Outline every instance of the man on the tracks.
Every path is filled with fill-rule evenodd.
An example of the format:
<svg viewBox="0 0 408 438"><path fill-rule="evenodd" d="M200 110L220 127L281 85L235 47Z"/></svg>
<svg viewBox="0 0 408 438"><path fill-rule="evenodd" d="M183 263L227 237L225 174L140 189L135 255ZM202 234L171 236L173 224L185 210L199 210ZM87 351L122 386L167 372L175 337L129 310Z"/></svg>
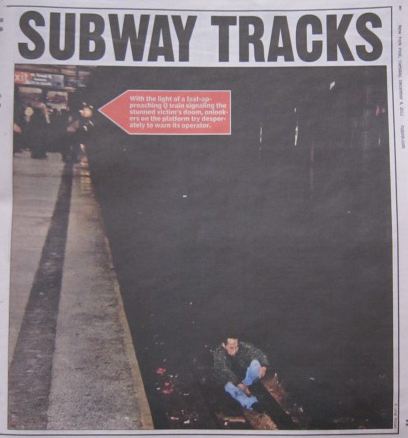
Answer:
<svg viewBox="0 0 408 438"><path fill-rule="evenodd" d="M216 350L214 354L214 364L215 372L219 380L224 386L225 391L241 404L242 407L257 411L259 407L258 399L252 395L249 388L251 385L265 376L269 362L266 354L252 344L244 342L240 342L237 338L227 337Z"/></svg>

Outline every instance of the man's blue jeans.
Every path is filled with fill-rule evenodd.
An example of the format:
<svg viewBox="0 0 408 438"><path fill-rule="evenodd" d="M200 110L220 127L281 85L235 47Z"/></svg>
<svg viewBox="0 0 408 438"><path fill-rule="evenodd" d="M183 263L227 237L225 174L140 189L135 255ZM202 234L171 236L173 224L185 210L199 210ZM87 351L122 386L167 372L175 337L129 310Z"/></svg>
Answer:
<svg viewBox="0 0 408 438"><path fill-rule="evenodd" d="M228 382L225 386L225 391L229 394L245 408L250 409L252 405L259 400L254 396L249 396L241 389L235 385L231 382ZM250 386L260 378L260 369L261 365L258 360L253 360L247 369L246 376L242 382L245 386Z"/></svg>

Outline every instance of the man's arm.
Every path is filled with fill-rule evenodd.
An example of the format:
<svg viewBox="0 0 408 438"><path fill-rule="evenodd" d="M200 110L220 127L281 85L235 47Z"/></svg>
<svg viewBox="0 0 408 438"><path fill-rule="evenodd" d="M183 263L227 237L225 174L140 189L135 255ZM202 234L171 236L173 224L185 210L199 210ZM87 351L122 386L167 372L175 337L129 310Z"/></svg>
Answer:
<svg viewBox="0 0 408 438"><path fill-rule="evenodd" d="M238 378L234 372L228 366L226 353L222 349L217 349L214 354L214 367L215 371L219 378L225 381L225 383L230 382L237 386L240 382Z"/></svg>
<svg viewBox="0 0 408 438"><path fill-rule="evenodd" d="M261 365L261 374L260 378L264 376L266 372L266 369L270 366L269 361L267 356L263 351L256 347L252 344L244 342L240 342L241 349L245 349L245 354L248 361L250 362L255 359L259 361Z"/></svg>

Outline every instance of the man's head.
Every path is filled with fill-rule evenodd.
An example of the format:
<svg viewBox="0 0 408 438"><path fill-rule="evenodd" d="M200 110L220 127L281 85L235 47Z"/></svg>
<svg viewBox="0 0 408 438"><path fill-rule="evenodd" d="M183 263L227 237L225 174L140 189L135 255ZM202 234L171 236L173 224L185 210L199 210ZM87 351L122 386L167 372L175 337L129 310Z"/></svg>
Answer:
<svg viewBox="0 0 408 438"><path fill-rule="evenodd" d="M235 356L238 351L239 347L238 340L237 338L227 338L222 344L223 348L226 350L227 354L233 357Z"/></svg>

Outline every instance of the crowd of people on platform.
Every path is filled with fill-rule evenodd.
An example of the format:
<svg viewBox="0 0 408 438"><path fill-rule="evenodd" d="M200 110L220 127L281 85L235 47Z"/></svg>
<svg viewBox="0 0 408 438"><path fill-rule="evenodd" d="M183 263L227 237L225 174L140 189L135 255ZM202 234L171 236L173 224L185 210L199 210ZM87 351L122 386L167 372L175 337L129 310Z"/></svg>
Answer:
<svg viewBox="0 0 408 438"><path fill-rule="evenodd" d="M60 152L64 162L78 162L81 150L81 145L92 126L92 122L83 109L79 111L71 111L68 109L60 109L52 108L42 103L34 105L29 103L25 105L21 104L15 104L14 117L14 123L13 154L17 153L23 150L30 150L32 158L36 159L47 158L47 152Z"/></svg>

